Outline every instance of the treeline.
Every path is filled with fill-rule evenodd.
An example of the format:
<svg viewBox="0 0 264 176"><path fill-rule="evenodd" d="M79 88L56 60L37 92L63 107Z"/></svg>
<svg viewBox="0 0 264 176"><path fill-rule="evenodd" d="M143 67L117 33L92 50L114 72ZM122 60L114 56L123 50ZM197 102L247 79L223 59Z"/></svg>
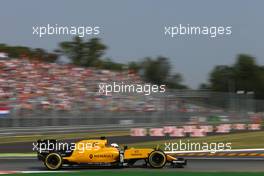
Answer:
<svg viewBox="0 0 264 176"><path fill-rule="evenodd" d="M171 65L168 58L163 57L153 58L147 58L140 62L133 62L126 64L118 63L113 61L109 58L103 58L104 55L107 49L107 46L101 42L100 38L93 38L86 41L79 37L74 37L72 41L66 41L59 43L59 47L51 53L39 48L33 49L28 47L20 46L8 46L4 44L0 44L0 52L7 52L10 58L18 58L25 57L29 58L33 60L38 60L46 62L55 62L59 57L63 55L70 59L71 63L77 66L86 67L92 67L100 69L104 69L116 71L130 70L141 75L144 80L150 83L158 84L159 85L164 84L171 88L184 89L188 87L182 84L182 77L179 73L175 74L171 73Z"/></svg>
<svg viewBox="0 0 264 176"><path fill-rule="evenodd" d="M244 54L240 54L236 59L235 63L231 65L219 65L214 68L209 75L209 82L205 84L201 84L200 89L209 89L214 91L229 92L234 92L241 91L245 93L255 94L253 95L259 99L264 99L264 66L257 64L255 58L249 55Z"/></svg>
<svg viewBox="0 0 264 176"><path fill-rule="evenodd" d="M101 69L105 69L119 71L123 70L126 66L123 64L112 61L110 58L103 58L103 54L104 56L106 49L107 51L107 46L101 42L102 41L98 38L93 38L85 42L82 38L78 37L74 37L72 41L66 41L59 43L59 47L56 51L57 54L63 55L70 59L72 64L77 65L75 66L90 67L95 67Z"/></svg>
<svg viewBox="0 0 264 176"><path fill-rule="evenodd" d="M183 80L182 75L179 73L172 73L171 70L171 65L168 58L160 56L161 57L153 58L146 58L142 60L144 61L138 62L131 62L128 64L128 68L135 71L141 75L143 79L147 82L150 82L158 85L162 85L163 84L170 88L175 89L185 89L189 88L186 85L182 84Z"/></svg>
<svg viewBox="0 0 264 176"><path fill-rule="evenodd" d="M127 64L123 64L115 62L108 58L104 60L102 57L108 47L102 43L100 39L96 38L93 38L87 41L85 41L78 37L74 37L73 41L68 41L60 43L57 52L67 56L73 64L80 66L89 67L94 67L102 69L106 69L118 71L128 69L137 73L140 74L145 81L159 85L164 84L170 88L185 89L188 87L182 84L182 77L179 73L175 74L171 73L171 65L168 58L163 57L153 58L146 58L141 62L132 62Z"/></svg>
<svg viewBox="0 0 264 176"><path fill-rule="evenodd" d="M58 54L54 52L48 52L43 49L39 48L31 48L23 46L11 46L4 44L0 44L0 52L3 52L8 53L9 57L12 58L17 58L26 57L31 59L43 61L48 62L55 62L58 58Z"/></svg>
<svg viewBox="0 0 264 176"><path fill-rule="evenodd" d="M65 41L60 43L57 49L52 52L48 52L43 49L39 48L32 49L32 48L21 46L9 46L4 44L0 44L0 52L7 52L11 58L20 58L22 56L46 62L56 62L61 55L66 56L73 65L84 67L94 67L100 69L105 69L117 71L129 70L139 74L144 81L160 85L163 84L170 88L181 89L187 89L188 87L182 83L183 79L181 74L172 72L170 63L168 58L164 57L150 58L148 57L138 62L132 62L125 64L115 62L109 58L104 58L104 55L107 49L107 46L101 42L100 38L93 38L89 40L84 40L76 36L72 41ZM264 66L258 65L255 58L249 55L241 54L237 58L234 64L230 65L217 65L210 73L208 83L200 84L200 89L205 89L223 92L233 92L241 91L253 93L257 99L258 98L264 99Z"/></svg>

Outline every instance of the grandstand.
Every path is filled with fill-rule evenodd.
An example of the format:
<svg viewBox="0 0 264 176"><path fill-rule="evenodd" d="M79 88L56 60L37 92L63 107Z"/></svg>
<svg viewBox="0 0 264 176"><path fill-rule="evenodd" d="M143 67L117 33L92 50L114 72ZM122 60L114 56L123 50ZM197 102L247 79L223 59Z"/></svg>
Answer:
<svg viewBox="0 0 264 176"><path fill-rule="evenodd" d="M201 117L222 116L236 118L248 118L248 112L255 112L252 97L246 96L240 98L236 95L232 96L228 94L203 91L183 90L185 91L169 90L165 93L159 93L146 96L135 94L114 94L106 96L98 93L98 84L104 82L123 82L135 84L136 83L144 83L137 74L127 71L117 72L92 68L86 68L78 67L68 64L64 65L53 63L45 63L40 61L24 59L9 59L7 60L0 60L0 115L2 111L2 117L30 119L49 118L79 118L83 119L87 118L94 119L94 117L103 119L117 117L128 119L138 118L142 120L139 122L149 122L149 118L156 122L159 121L182 121L187 122Z"/></svg>

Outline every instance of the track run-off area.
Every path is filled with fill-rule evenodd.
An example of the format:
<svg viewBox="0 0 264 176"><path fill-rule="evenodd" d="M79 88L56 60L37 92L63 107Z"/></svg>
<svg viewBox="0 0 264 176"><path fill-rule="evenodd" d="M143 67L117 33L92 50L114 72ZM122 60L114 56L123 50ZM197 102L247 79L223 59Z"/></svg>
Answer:
<svg viewBox="0 0 264 176"><path fill-rule="evenodd" d="M188 165L183 168L171 168L169 165L162 169L155 169L153 170L160 172L170 171L177 172L224 172L222 171L229 172L264 172L264 159L260 158L217 158L187 158ZM44 167L43 163L39 161L34 157L11 157L7 158L0 158L0 173L14 173L23 171L25 173L50 172ZM130 171L148 171L154 169L148 168L144 167L141 163L137 163L134 168L117 168L113 169L105 167L106 168L93 168L81 167L63 168L61 171L71 172L88 171L100 170L105 171L117 172L121 172L125 170Z"/></svg>

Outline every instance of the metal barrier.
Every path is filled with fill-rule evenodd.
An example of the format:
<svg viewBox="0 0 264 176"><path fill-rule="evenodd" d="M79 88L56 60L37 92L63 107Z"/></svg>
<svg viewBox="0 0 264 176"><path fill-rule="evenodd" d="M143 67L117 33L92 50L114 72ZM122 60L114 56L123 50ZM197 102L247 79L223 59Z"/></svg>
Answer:
<svg viewBox="0 0 264 176"><path fill-rule="evenodd" d="M91 101L87 104L83 103L75 104L71 110L67 111L55 110L56 109L43 110L36 108L32 110L23 110L15 108L12 109L9 115L2 117L0 115L0 127L19 127L42 126L74 125L121 124L120 121L127 123L153 123L162 124L173 122L190 122L194 118L205 118L218 116L222 118L228 117L230 121L248 121L250 116L249 113L260 111L264 112L264 102L259 100L254 100L252 95L244 94L237 94L213 92L208 91L178 90L179 91L169 90L165 93L154 94L150 96L144 96L136 94L131 95L115 94L109 101L106 107L101 107L87 111L87 107L97 103ZM113 106L120 106L128 108L115 111L109 109ZM139 110L135 109L137 108L142 108Z"/></svg>

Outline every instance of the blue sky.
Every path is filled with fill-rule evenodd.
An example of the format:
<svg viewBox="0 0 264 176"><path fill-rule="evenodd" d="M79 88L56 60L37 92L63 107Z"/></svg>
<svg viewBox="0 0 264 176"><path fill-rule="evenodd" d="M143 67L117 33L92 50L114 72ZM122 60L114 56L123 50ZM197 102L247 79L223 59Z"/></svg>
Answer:
<svg viewBox="0 0 264 176"><path fill-rule="evenodd" d="M101 27L99 36L109 48L107 51L106 56L123 63L134 60L138 60L148 56L154 57L159 56L164 56L169 57L175 72L180 72L183 76L186 84L195 88L202 82L206 82L208 78L208 74L215 65L230 64L234 62L237 54L244 53L252 55L256 57L259 64L264 64L264 48L263 41L264 37L263 33L264 25L264 1L258 0L246 1L232 0L234 1L224 0L220 1L202 0L184 0L180 1L174 0L159 0L155 1L151 0L76 0L69 1L59 0L47 0L43 1L29 0L25 1L17 0L2 0L0 8L0 43L6 43L12 45L23 45L44 48L50 50L55 49L59 41L70 40L70 36L52 36L41 38L32 35L32 26L49 24L85 26L92 25L96 25ZM232 35L228 37L220 37L212 40L208 37L188 36L173 38L164 37L164 26L180 24L188 24L196 26L232 26Z"/></svg>

